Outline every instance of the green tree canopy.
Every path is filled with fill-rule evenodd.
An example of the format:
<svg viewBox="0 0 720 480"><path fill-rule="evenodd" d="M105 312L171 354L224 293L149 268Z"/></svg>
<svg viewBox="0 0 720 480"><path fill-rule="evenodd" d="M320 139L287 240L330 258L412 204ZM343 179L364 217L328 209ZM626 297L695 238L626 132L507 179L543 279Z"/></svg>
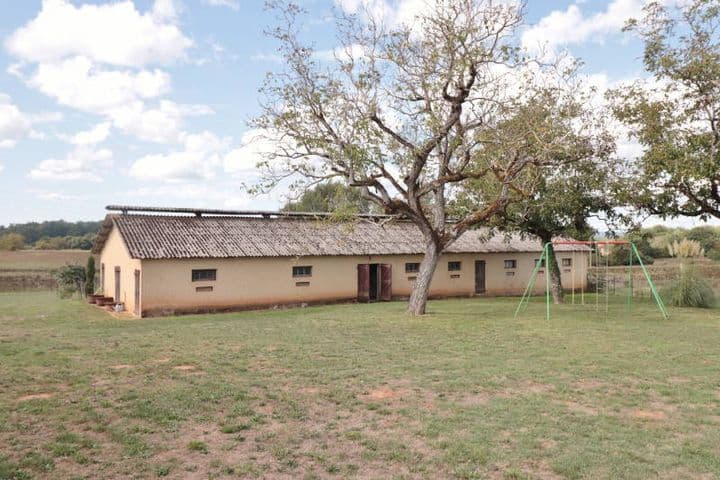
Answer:
<svg viewBox="0 0 720 480"><path fill-rule="evenodd" d="M359 189L350 187L343 183L338 181L329 181L317 185L303 192L301 196L296 200L287 202L281 210L291 212L328 212L357 213L373 213L377 211L377 207L371 202L363 197Z"/></svg>
<svg viewBox="0 0 720 480"><path fill-rule="evenodd" d="M628 200L648 212L668 216L679 215L720 218L720 80L720 5L717 0L693 0L668 7L665 2L652 1L645 6L642 18L630 20L626 28L639 34L645 40L644 65L653 78L637 82L629 88L618 88L608 93L617 117L630 129L631 134L646 148L637 167L635 189Z"/></svg>

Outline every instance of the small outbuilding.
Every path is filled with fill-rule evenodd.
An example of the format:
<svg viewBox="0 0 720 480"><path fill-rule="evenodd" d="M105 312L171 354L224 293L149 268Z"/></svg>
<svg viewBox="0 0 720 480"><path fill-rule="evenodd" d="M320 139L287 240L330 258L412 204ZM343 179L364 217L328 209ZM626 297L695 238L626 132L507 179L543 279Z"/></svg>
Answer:
<svg viewBox="0 0 720 480"><path fill-rule="evenodd" d="M107 215L93 249L100 259L100 281L102 292L137 317L181 313L236 310L276 306L351 301L385 301L409 296L421 262L423 249L421 233L413 223L377 216L361 216L351 223L334 223L328 215L276 212L206 210L112 206L108 210L119 211ZM442 254L430 288L430 297L454 297L480 295L522 295L543 248L537 239L503 234L489 235L486 230L473 230L465 233ZM564 285L574 284L578 289L586 283L590 252L586 246L563 245L556 248ZM538 281L538 292L544 291L544 282Z"/></svg>

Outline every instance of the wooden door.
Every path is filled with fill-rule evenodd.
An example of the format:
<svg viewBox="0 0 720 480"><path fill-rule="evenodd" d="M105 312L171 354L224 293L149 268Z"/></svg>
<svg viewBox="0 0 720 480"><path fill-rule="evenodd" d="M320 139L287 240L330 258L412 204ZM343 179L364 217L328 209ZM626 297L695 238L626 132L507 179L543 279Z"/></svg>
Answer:
<svg viewBox="0 0 720 480"><path fill-rule="evenodd" d="M478 294L485 293L486 289L485 263L486 261L475 261L475 293Z"/></svg>
<svg viewBox="0 0 720 480"><path fill-rule="evenodd" d="M380 300L386 301L390 301L392 297L392 265L388 264L380 264Z"/></svg>
<svg viewBox="0 0 720 480"><path fill-rule="evenodd" d="M114 271L115 277L114 288L115 286L115 294L114 299L115 303L119 303L120 301L120 285L121 271L119 266L116 266Z"/></svg>
<svg viewBox="0 0 720 480"><path fill-rule="evenodd" d="M140 270L136 269L134 272L134 314L139 317L141 316L140 301L141 300L140 295Z"/></svg>
<svg viewBox="0 0 720 480"><path fill-rule="evenodd" d="M358 301L363 302L369 302L370 298L370 264L357 264L357 297Z"/></svg>

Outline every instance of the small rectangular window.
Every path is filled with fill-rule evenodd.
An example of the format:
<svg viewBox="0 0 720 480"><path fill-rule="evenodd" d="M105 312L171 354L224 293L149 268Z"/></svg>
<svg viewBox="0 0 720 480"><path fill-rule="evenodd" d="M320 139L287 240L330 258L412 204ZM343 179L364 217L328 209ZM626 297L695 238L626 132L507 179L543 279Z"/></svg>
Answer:
<svg viewBox="0 0 720 480"><path fill-rule="evenodd" d="M504 268L507 269L513 269L517 268L517 260L513 259L509 259L511 260L504 260Z"/></svg>
<svg viewBox="0 0 720 480"><path fill-rule="evenodd" d="M193 269L191 278L193 282L202 281L216 281L216 275L217 269Z"/></svg>
<svg viewBox="0 0 720 480"><path fill-rule="evenodd" d="M304 281L302 282L297 282L294 284L298 287L306 287L310 286L310 282Z"/></svg>
<svg viewBox="0 0 720 480"><path fill-rule="evenodd" d="M564 267L568 267L572 266L572 258L563 258L562 261L562 266Z"/></svg>
<svg viewBox="0 0 720 480"><path fill-rule="evenodd" d="M211 286L198 286L200 287L196 287L196 292L211 292L213 291L213 287Z"/></svg>
<svg viewBox="0 0 720 480"><path fill-rule="evenodd" d="M452 274L451 277L451 279L458 279L462 276L458 274Z"/></svg>
<svg viewBox="0 0 720 480"><path fill-rule="evenodd" d="M461 262L459 261L450 261L452 262L448 262L448 271L460 271L461 269Z"/></svg>
<svg viewBox="0 0 720 480"><path fill-rule="evenodd" d="M405 272L408 273L414 273L419 272L420 263L405 263Z"/></svg>
<svg viewBox="0 0 720 480"><path fill-rule="evenodd" d="M512 271L508 271L504 273L507 275L505 276L514 276L515 274L516 273Z"/></svg>
<svg viewBox="0 0 720 480"><path fill-rule="evenodd" d="M292 276L295 277L307 277L312 276L312 266L293 266L292 269Z"/></svg>

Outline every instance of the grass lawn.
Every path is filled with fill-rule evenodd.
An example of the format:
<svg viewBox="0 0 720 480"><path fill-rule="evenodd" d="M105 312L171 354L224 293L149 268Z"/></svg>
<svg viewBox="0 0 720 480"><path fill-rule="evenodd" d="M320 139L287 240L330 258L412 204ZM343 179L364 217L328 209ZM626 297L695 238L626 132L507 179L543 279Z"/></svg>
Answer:
<svg viewBox="0 0 720 480"><path fill-rule="evenodd" d="M549 323L543 319L540 302L533 303L524 319L511 318L517 299L470 299L431 302L429 315L420 319L404 316L404 304L345 305L302 309L120 321L79 302L58 300L51 292L0 294L0 478L489 478L508 479L531 478L715 478L720 475L720 322L718 311L671 310L672 318L664 322L650 303L638 305L632 315L616 313L607 317L563 307Z"/></svg>

